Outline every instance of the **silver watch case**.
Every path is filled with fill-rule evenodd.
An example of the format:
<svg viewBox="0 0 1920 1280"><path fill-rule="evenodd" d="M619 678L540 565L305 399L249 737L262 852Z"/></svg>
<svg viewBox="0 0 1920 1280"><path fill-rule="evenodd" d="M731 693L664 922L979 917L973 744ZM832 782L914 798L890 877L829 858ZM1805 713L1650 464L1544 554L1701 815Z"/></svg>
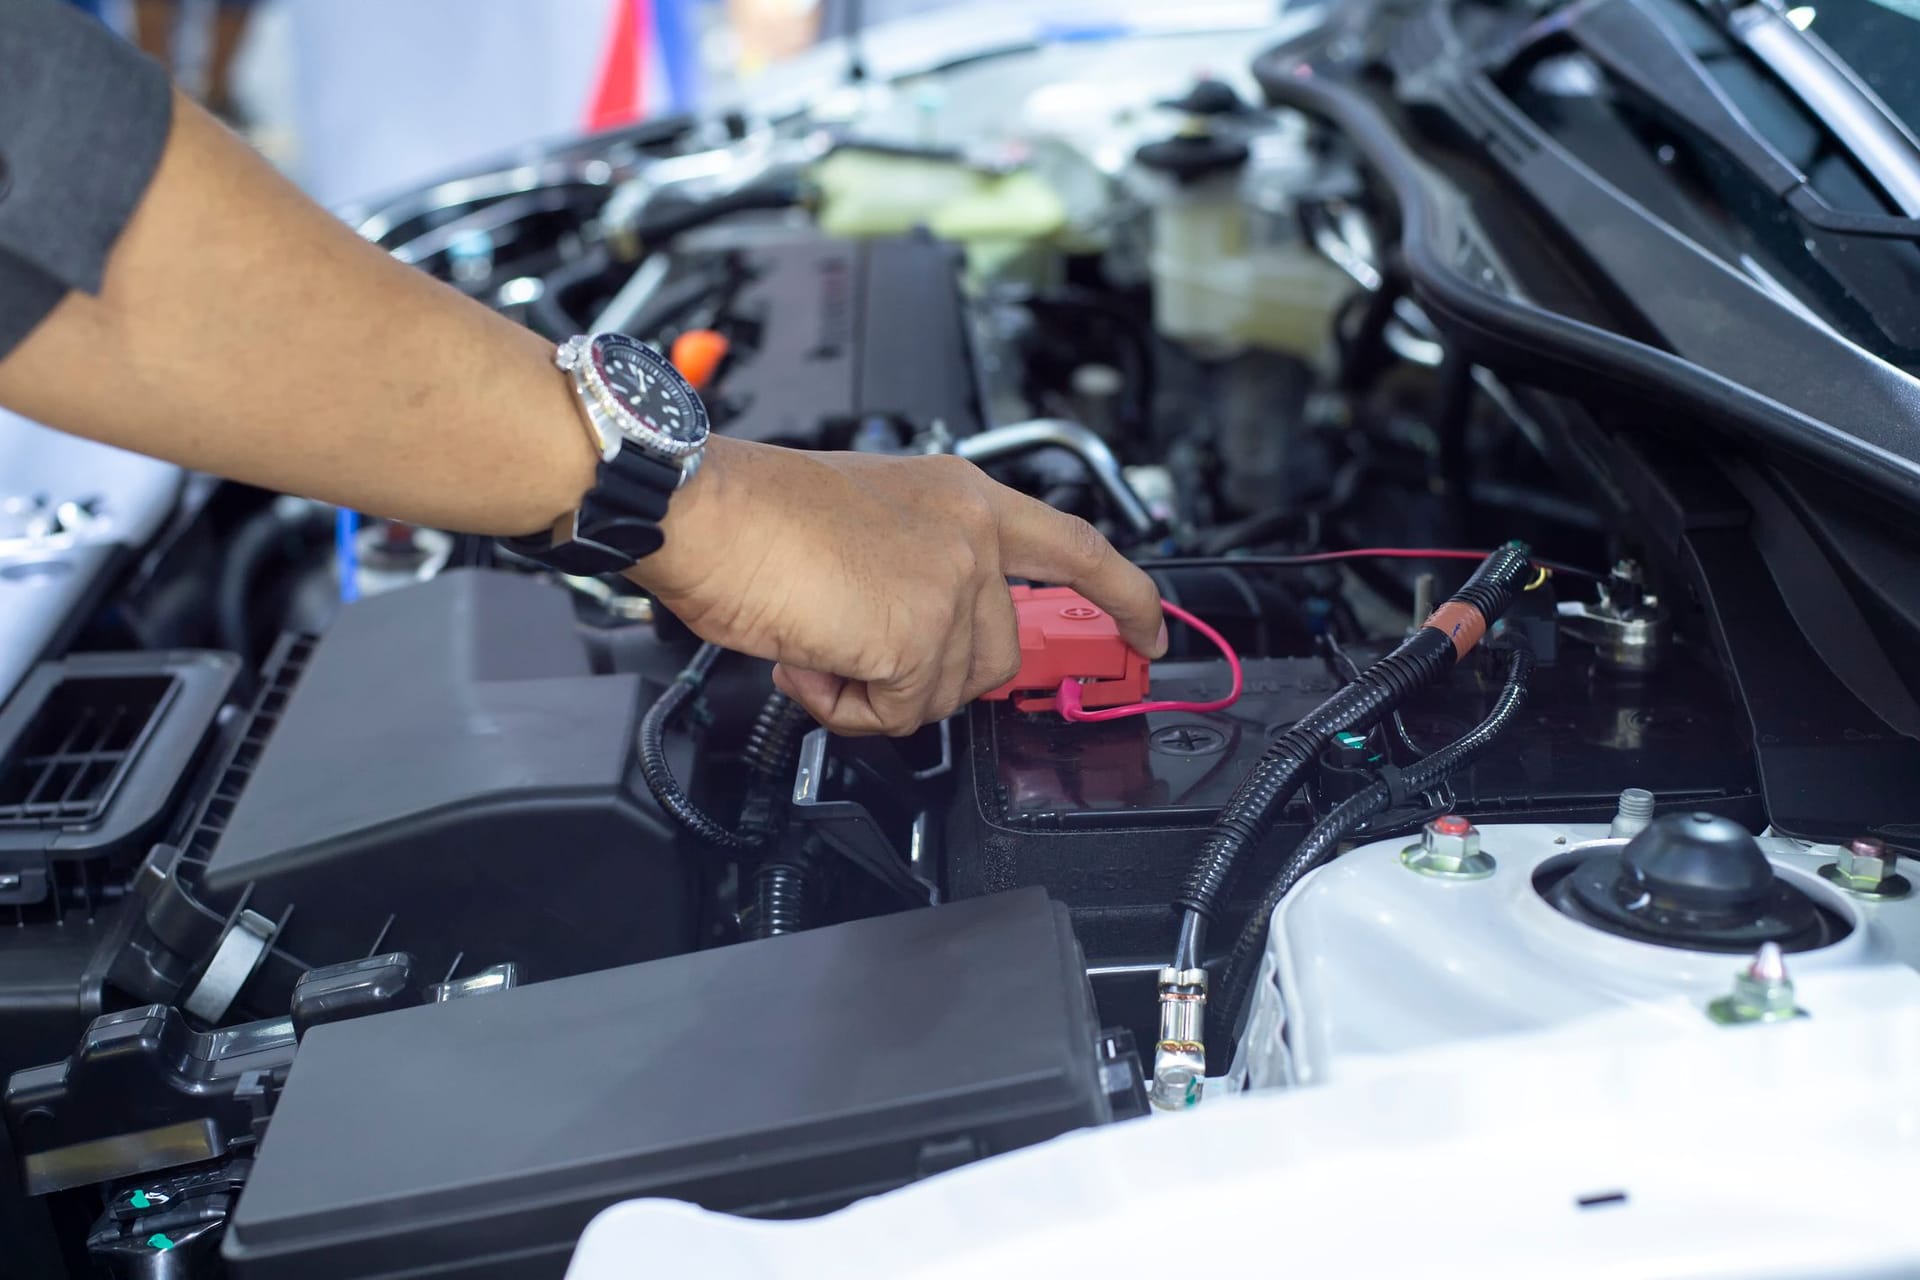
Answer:
<svg viewBox="0 0 1920 1280"><path fill-rule="evenodd" d="M680 466L682 486L697 471L710 433L703 431L697 441L680 441L655 430L617 401L589 354L594 337L578 334L557 346L555 364L568 373L591 434L604 461L613 461L623 442L630 442L648 455ZM666 374L680 376L662 359Z"/></svg>

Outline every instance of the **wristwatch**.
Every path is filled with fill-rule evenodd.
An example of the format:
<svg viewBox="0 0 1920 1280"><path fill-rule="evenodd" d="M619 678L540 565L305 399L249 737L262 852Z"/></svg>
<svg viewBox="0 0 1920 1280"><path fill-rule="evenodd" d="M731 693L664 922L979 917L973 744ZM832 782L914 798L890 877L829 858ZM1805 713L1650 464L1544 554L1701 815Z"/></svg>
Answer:
<svg viewBox="0 0 1920 1280"><path fill-rule="evenodd" d="M550 531L500 541L509 551L573 576L593 576L621 572L664 545L662 523L673 495L697 471L710 431L709 417L697 393L666 358L647 345L620 333L575 336L558 347L554 362L568 374L599 458L595 483L575 510L561 517Z"/></svg>

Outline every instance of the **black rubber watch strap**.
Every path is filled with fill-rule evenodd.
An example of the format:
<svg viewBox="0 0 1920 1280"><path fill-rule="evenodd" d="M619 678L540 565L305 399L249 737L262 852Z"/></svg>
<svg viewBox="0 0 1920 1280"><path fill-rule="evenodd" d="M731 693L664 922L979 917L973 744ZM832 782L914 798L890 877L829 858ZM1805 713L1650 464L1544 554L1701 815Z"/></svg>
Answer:
<svg viewBox="0 0 1920 1280"><path fill-rule="evenodd" d="M510 552L573 576L596 576L622 572L663 545L665 537L660 524L681 481L680 467L640 451L632 443L624 441L615 457L598 465L595 483L574 514L571 536L557 536L554 531L500 541Z"/></svg>

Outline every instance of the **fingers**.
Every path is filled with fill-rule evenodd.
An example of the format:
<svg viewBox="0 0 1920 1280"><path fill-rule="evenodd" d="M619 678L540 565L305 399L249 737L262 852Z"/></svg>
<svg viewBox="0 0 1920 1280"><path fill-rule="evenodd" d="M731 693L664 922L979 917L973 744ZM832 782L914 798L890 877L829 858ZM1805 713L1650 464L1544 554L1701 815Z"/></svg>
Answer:
<svg viewBox="0 0 1920 1280"><path fill-rule="evenodd" d="M822 724L839 733L905 735L1009 680L1021 665L1017 617L1004 579L1015 575L1074 588L1113 617L1127 643L1150 658L1163 654L1166 643L1157 589L1145 573L1124 559L1091 525L987 480L976 468L955 458L908 461L843 460L845 483L825 509L855 513L826 523L814 539L829 554L801 557L810 566L835 561L853 568L836 574L826 590L794 591L787 574L756 564L744 591L735 591L703 619L723 643L785 661L775 671L776 684ZM823 504L807 503L796 527L813 528Z"/></svg>
<svg viewBox="0 0 1920 1280"><path fill-rule="evenodd" d="M929 681L887 683L852 680L784 665L774 666L774 685L796 701L821 724L840 736L907 736L933 717L924 712L929 702Z"/></svg>
<svg viewBox="0 0 1920 1280"><path fill-rule="evenodd" d="M1090 524L1002 486L988 486L998 519L1001 565L1006 574L1071 587L1112 615L1130 646L1151 659L1163 656L1167 644L1158 590L1145 572L1129 562Z"/></svg>
<svg viewBox="0 0 1920 1280"><path fill-rule="evenodd" d="M1012 638L1011 604L1002 586L997 593L1006 618L991 615L984 638L974 610L964 613L947 632L953 638L929 651L924 660L906 674L889 680L853 680L780 664L774 668L774 683L829 729L850 736L874 735L907 736L923 725L950 716L973 697L1012 678L1004 652L1013 649L1013 670L1018 670L1017 640ZM991 599L982 599L989 612L995 607Z"/></svg>
<svg viewBox="0 0 1920 1280"><path fill-rule="evenodd" d="M774 667L773 677L776 687L800 704L819 723L834 732L848 736L868 736L886 731L882 721L868 700L866 683L828 674L792 667L781 662Z"/></svg>
<svg viewBox="0 0 1920 1280"><path fill-rule="evenodd" d="M784 663L776 663L771 677L776 688L799 704L819 723L827 725L842 688L847 682L840 677L794 667Z"/></svg>
<svg viewBox="0 0 1920 1280"><path fill-rule="evenodd" d="M975 607L970 677L963 695L964 700L970 700L1005 684L1018 674L1021 663L1017 616L1003 578L996 574L993 580L982 589Z"/></svg>

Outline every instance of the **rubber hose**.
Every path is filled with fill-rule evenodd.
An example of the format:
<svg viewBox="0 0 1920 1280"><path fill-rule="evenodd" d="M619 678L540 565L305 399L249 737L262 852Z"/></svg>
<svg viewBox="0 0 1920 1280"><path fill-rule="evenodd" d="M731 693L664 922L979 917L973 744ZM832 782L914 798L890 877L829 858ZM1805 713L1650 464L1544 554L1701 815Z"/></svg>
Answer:
<svg viewBox="0 0 1920 1280"><path fill-rule="evenodd" d="M1465 603L1476 609L1489 627L1503 617L1535 572L1528 550L1522 543L1509 542L1491 552L1469 578L1449 599L1449 603Z"/></svg>
<svg viewBox="0 0 1920 1280"><path fill-rule="evenodd" d="M633 228L633 235L644 251L651 252L667 241L685 232L735 214L752 211L772 211L793 207L805 199L805 189L796 180L776 180L754 184L707 200L677 204L659 211L648 211Z"/></svg>
<svg viewBox="0 0 1920 1280"><path fill-rule="evenodd" d="M1304 876L1325 862L1351 833L1392 805L1392 791L1384 781L1373 783L1339 805L1315 825L1283 865L1237 939L1214 1002L1225 1013L1225 1026L1238 1027L1240 1002L1267 941L1271 919L1283 899ZM1516 719L1525 702L1536 659L1531 649L1520 645L1510 652L1504 683L1491 711L1473 730L1401 771L1401 794L1424 792L1442 783L1486 752Z"/></svg>
<svg viewBox="0 0 1920 1280"><path fill-rule="evenodd" d="M664 741L666 728L707 679L722 650L714 644L704 644L644 716L639 730L639 752L643 778L657 803L670 818L702 842L720 849L744 849L745 841L696 806L674 779L666 755Z"/></svg>
<svg viewBox="0 0 1920 1280"><path fill-rule="evenodd" d="M748 767L762 777L781 782L791 782L803 734L814 722L804 708L783 693L776 691L769 696L763 705L750 732L744 755Z"/></svg>
<svg viewBox="0 0 1920 1280"><path fill-rule="evenodd" d="M714 272L703 272L685 280L664 286L658 293L620 327L620 331L643 340L652 341L661 335L661 331L678 322L689 312L710 299L720 290L721 285Z"/></svg>
<svg viewBox="0 0 1920 1280"><path fill-rule="evenodd" d="M744 758L751 775L741 807L739 837L749 847L765 847L775 843L784 829L786 813L804 732L814 724L810 715L801 706L777 690L766 699L750 732Z"/></svg>
<svg viewBox="0 0 1920 1280"><path fill-rule="evenodd" d="M1217 817L1175 904L1186 911L1174 968L1199 968L1204 956L1205 925L1224 908L1240 858L1269 835L1279 815L1337 732L1368 728L1414 693L1438 680L1506 612L1532 568L1525 547L1511 542L1491 553L1421 629L1296 723L1270 746Z"/></svg>
<svg viewBox="0 0 1920 1280"><path fill-rule="evenodd" d="M744 756L754 778L743 810L742 833L753 845L771 844L782 824L784 791L792 785L802 737L814 722L805 709L778 690L766 699L750 732ZM756 871L751 937L764 938L799 932L812 926L810 891L812 876L803 854L799 861L768 861Z"/></svg>
<svg viewBox="0 0 1920 1280"><path fill-rule="evenodd" d="M751 933L754 938L766 938L804 931L813 924L809 895L811 877L804 867L787 862L764 864L755 876L755 911Z"/></svg>
<svg viewBox="0 0 1920 1280"><path fill-rule="evenodd" d="M1455 654L1451 640L1433 628L1422 628L1293 725L1268 748L1217 818L1175 904L1207 920L1216 917L1227 896L1239 856L1269 835L1280 812L1336 733L1370 723L1413 692L1433 682L1451 666Z"/></svg>
<svg viewBox="0 0 1920 1280"><path fill-rule="evenodd" d="M1323 645L1342 679L1351 681L1360 675L1359 667L1328 632L1322 636ZM1417 760L1425 754L1406 727L1401 712L1397 708L1387 718L1406 760Z"/></svg>
<svg viewBox="0 0 1920 1280"><path fill-rule="evenodd" d="M304 521L312 517L289 517L271 505L245 522L233 535L216 584L215 607L216 634L221 647L239 654L249 671L256 664L249 613L253 587L263 567L291 540L300 538Z"/></svg>
<svg viewBox="0 0 1920 1280"><path fill-rule="evenodd" d="M585 325L562 305L561 295L609 271L613 265L612 254L603 246L596 246L578 258L555 269L546 276L542 292L528 304L526 314L529 327L558 343L585 330Z"/></svg>

